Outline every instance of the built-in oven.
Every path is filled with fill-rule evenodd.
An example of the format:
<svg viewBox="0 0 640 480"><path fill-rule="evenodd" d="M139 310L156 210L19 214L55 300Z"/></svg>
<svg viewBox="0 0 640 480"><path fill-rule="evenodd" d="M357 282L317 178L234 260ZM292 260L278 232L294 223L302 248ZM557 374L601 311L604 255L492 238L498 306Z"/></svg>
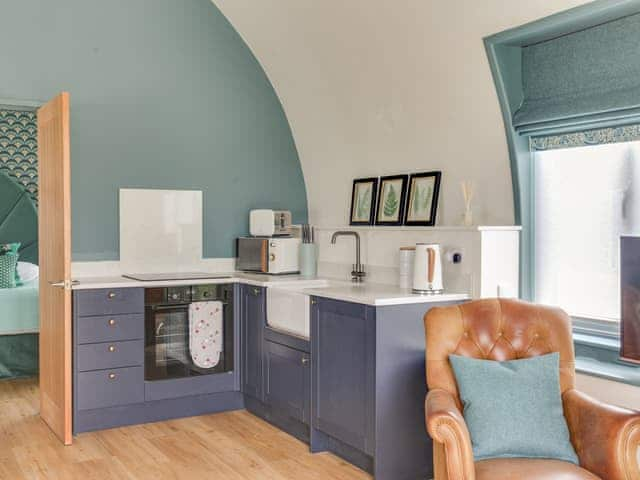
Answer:
<svg viewBox="0 0 640 480"><path fill-rule="evenodd" d="M233 371L234 348L233 313L233 286L226 284L185 286L150 288L145 289L145 380L150 381L181 378ZM214 336L219 345L215 346L215 359L210 365L198 360L200 345L213 340ZM212 320L215 313L217 322L210 332L203 339L199 329L209 326L208 319L192 319L193 313L201 310L210 312ZM194 344L192 336L198 336L198 345ZM202 327L192 324L196 320L201 322Z"/></svg>

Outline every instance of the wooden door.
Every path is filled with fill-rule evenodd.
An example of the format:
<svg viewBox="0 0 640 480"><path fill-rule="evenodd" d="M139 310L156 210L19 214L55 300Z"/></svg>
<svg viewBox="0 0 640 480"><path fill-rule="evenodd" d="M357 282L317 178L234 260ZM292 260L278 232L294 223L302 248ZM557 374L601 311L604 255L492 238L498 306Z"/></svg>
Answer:
<svg viewBox="0 0 640 480"><path fill-rule="evenodd" d="M69 94L64 91L38 110L38 146L39 198L40 334L39 338L40 356L40 416L65 445L72 444L72 383L71 320L71 257L70 146Z"/></svg>

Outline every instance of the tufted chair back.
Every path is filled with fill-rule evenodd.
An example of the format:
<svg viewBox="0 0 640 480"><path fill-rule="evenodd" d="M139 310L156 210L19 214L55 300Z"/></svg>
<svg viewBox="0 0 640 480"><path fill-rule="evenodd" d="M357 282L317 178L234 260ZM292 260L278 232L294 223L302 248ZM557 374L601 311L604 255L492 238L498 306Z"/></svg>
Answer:
<svg viewBox="0 0 640 480"><path fill-rule="evenodd" d="M426 346L426 362L427 382L429 389L443 389L452 393L461 407L454 375L448 360L449 353L479 359L486 359L500 361L532 357L555 352L560 353L560 380L562 393L574 387L575 374L573 345L570 318L563 310L510 299L484 299L458 305L432 308L425 316Z"/></svg>

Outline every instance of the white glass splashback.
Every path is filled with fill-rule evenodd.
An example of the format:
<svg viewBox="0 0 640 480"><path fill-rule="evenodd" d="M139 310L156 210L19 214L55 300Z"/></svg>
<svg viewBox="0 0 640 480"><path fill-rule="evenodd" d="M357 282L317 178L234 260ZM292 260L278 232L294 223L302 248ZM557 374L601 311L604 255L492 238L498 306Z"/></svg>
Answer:
<svg viewBox="0 0 640 480"><path fill-rule="evenodd" d="M123 271L130 272L144 273L197 271L202 258L203 226L202 191L140 189L120 189L120 261Z"/></svg>

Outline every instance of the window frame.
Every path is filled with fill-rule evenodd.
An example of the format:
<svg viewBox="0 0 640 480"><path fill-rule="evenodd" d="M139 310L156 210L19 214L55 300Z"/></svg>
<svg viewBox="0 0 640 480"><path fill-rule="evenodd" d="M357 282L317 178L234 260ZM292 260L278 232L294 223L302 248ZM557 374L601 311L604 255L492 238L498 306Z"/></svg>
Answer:
<svg viewBox="0 0 640 480"><path fill-rule="evenodd" d="M576 333L591 336L603 337L620 341L621 336L620 333L620 322L614 322L575 316L571 316L573 324L573 332Z"/></svg>

